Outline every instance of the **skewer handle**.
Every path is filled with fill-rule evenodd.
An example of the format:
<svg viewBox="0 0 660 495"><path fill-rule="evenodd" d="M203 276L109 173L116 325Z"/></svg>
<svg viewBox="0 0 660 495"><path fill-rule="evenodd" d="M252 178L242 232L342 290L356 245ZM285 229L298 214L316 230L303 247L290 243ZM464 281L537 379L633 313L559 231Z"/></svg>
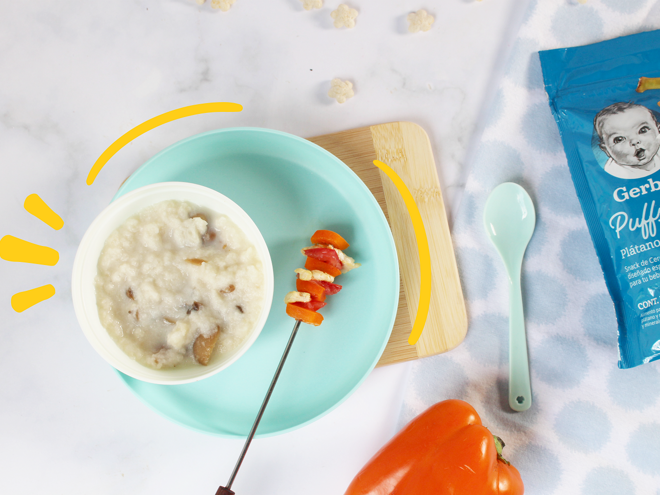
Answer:
<svg viewBox="0 0 660 495"><path fill-rule="evenodd" d="M215 495L235 495L231 488L237 473L241 465L259 424L272 393L288 355L291 348L301 322L301 320L296 320L295 324L288 342L270 385L266 395L247 438L230 478L226 486L220 486Z"/></svg>

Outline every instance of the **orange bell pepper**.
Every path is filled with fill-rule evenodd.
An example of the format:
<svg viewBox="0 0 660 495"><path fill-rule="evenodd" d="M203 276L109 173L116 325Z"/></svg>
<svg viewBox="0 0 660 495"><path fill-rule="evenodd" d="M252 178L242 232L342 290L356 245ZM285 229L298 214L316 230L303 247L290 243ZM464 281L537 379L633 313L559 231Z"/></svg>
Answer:
<svg viewBox="0 0 660 495"><path fill-rule="evenodd" d="M324 302L326 297L326 291L323 286L312 281L308 281L302 280L298 278L296 281L296 290L299 292L306 292L310 294L312 300Z"/></svg>
<svg viewBox="0 0 660 495"><path fill-rule="evenodd" d="M310 324L315 326L319 326L323 321L323 316L315 311L298 306L292 303L288 303L286 306L286 314L295 319L300 320L305 323Z"/></svg>
<svg viewBox="0 0 660 495"><path fill-rule="evenodd" d="M482 425L479 415L468 403L458 400L447 400L436 404L415 418L376 454L357 475L348 488L345 495L520 495L524 493L523 483L518 470L505 460L500 453L503 443Z"/></svg>
<svg viewBox="0 0 660 495"><path fill-rule="evenodd" d="M336 277L342 274L341 270L329 264L314 258L308 257L307 256L305 266L304 264L305 269L312 271L313 270L319 270L329 274L334 277Z"/></svg>
<svg viewBox="0 0 660 495"><path fill-rule="evenodd" d="M349 243L341 236L333 231L325 230L317 230L312 236L310 240L314 244L331 245L338 249L343 250L347 249L349 247Z"/></svg>

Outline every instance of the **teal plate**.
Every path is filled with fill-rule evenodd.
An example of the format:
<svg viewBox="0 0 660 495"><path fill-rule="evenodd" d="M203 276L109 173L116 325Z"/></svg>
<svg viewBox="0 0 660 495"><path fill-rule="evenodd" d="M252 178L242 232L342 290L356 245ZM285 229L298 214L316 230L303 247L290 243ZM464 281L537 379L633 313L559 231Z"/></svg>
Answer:
<svg viewBox="0 0 660 495"><path fill-rule="evenodd" d="M270 251L274 272L274 301L269 317L258 339L240 359L222 372L192 384L176 385L153 385L119 373L126 385L149 406L170 420L198 431L225 437L246 437L267 390L295 322L285 314L284 296L295 287L295 269L305 264L300 248L310 245L310 235L319 228L337 231L351 243L347 253L363 266L337 278L344 290L327 299L328 305L321 310L325 320L320 327L303 325L297 336L259 427L256 436L269 436L297 428L326 414L349 396L374 368L388 341L396 315L399 293L399 272L394 242L387 222L373 195L359 178L335 156L307 140L277 131L253 128L229 128L197 135L174 144L150 159L123 184L114 199L137 188L158 182L179 181L195 183L217 190L240 205L258 226Z"/></svg>

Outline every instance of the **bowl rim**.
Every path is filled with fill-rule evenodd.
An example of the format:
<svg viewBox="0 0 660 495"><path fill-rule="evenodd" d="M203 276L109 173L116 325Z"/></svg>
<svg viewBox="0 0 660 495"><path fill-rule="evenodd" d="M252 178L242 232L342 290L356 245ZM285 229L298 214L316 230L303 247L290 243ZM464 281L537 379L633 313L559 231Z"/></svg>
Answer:
<svg viewBox="0 0 660 495"><path fill-rule="evenodd" d="M271 309L274 290L274 276L271 257L266 243L260 231L252 219L237 203L218 191L201 185L187 182L166 181L144 186L115 198L100 212L87 229L78 246L73 265L71 291L74 309L78 322L87 340L102 358L120 372L139 380L151 383L165 385L175 385L195 382L210 377L225 369L239 359L254 344L264 327ZM157 370L143 365L124 353L100 322L94 289L93 304L88 303L90 296L84 296L82 291L89 287L83 279L85 268L92 262L94 274L97 274L98 255L89 252L93 244L101 244L101 251L108 236L129 218L148 206L169 199L156 197L169 191L171 198L196 204L195 197L204 198L223 206L223 211L218 212L226 215L246 236L255 247L263 266L264 282L264 301L260 315L250 334L226 359L222 359L209 367L200 367L200 372L186 378L172 378L172 368ZM128 366L115 356L117 349L132 363ZM100 242L97 238L99 232L107 231ZM215 209L205 204L199 205L213 211ZM139 207L134 206L141 201L147 201ZM115 227L106 228L107 223L115 224ZM93 278L88 283L94 288Z"/></svg>

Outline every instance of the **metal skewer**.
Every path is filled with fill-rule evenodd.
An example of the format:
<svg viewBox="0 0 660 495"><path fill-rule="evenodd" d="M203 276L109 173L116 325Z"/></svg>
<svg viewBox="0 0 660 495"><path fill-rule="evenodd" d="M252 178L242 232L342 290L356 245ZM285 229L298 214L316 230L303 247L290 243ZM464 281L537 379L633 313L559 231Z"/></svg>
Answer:
<svg viewBox="0 0 660 495"><path fill-rule="evenodd" d="M215 495L235 495L231 488L237 473L243 461L247 451L256 431L280 374L298 330L301 320L296 320L295 324L288 342L265 397L244 445L241 453L226 486L220 486Z"/></svg>

